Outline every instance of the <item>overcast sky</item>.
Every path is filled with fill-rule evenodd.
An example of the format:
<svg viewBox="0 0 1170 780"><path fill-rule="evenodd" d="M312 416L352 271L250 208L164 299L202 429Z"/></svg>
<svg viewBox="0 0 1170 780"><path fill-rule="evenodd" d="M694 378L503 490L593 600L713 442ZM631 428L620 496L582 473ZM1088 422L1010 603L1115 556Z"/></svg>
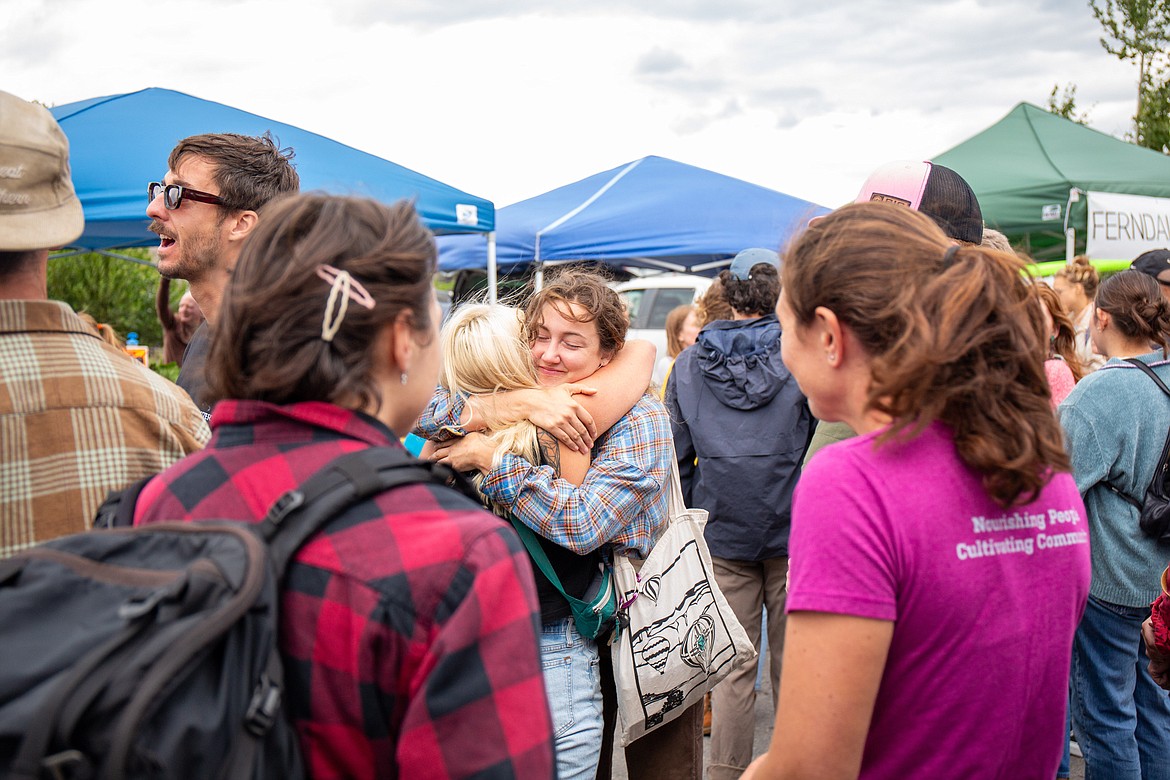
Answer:
<svg viewBox="0 0 1170 780"><path fill-rule="evenodd" d="M1107 54L1098 43L1100 28L1083 0L902 0L421 0L191 0L1 0L0 89L51 105L154 87L171 88L302 127L397 162L503 206L652 153L724 173L832 207L852 199L869 170L893 158L929 159L994 123L1021 100L1044 106L1052 86L1074 82L1091 127L1120 136L1127 131L1134 108L1136 68Z"/></svg>

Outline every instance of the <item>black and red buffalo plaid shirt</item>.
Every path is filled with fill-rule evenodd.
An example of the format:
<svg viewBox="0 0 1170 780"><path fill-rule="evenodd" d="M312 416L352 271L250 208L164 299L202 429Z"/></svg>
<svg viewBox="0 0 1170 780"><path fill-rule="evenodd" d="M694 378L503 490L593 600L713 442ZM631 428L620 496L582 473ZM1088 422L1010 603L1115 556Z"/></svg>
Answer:
<svg viewBox="0 0 1170 780"><path fill-rule="evenodd" d="M550 777L555 774L551 730L538 652L538 610L530 565L514 531L459 493L439 485L402 486L348 509L301 549L288 573L281 620L281 643L286 662L290 709L310 775L315 778L436 777ZM302 483L337 456L369 446L400 446L391 431L373 418L324 403L274 404L224 401L217 406L211 422L213 435L207 447L165 470L143 490L136 511L136 523L220 518L259 522L275 498Z"/></svg>

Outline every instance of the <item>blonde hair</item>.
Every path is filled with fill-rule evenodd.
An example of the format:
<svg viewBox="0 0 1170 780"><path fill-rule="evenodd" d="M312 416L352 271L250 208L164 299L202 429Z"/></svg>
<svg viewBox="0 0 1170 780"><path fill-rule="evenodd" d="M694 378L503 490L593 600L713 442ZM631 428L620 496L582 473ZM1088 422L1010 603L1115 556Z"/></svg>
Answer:
<svg viewBox="0 0 1170 780"><path fill-rule="evenodd" d="M99 323L92 315L85 311L77 312L78 317L97 333L100 338L109 344L119 349L124 349L125 346L118 334L110 325L103 323Z"/></svg>
<svg viewBox="0 0 1170 780"><path fill-rule="evenodd" d="M443 363L439 383L453 395L490 394L501 391L538 388L539 384L524 331L522 314L519 310L504 305L468 303L456 308L442 328L440 339ZM483 433L496 447L492 466L497 467L504 453L515 453L533 463L540 463L540 455L536 427L527 420L502 426L484 411L487 430ZM477 486L483 475L478 474L475 478Z"/></svg>
<svg viewBox="0 0 1170 780"><path fill-rule="evenodd" d="M1092 265L1088 257L1084 255L1078 255L1069 263L1055 273L1056 277L1061 278L1072 284L1079 285L1090 302L1095 299L1100 279L1099 274Z"/></svg>
<svg viewBox="0 0 1170 780"><path fill-rule="evenodd" d="M990 228L985 227L983 231L983 238L980 246L991 249L1007 253L1014 253L1014 250L1006 236L1000 231Z"/></svg>

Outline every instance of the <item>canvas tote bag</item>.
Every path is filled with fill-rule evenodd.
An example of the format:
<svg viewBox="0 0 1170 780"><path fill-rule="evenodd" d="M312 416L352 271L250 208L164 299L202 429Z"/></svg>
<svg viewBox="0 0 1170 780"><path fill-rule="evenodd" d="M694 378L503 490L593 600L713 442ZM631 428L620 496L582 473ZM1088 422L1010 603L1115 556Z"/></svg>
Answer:
<svg viewBox="0 0 1170 780"><path fill-rule="evenodd" d="M672 451L670 479L667 484L669 523L643 562L620 555L614 556L614 576L619 595L618 623L611 640L614 673L618 702L617 734L622 747L680 715L735 668L754 661L758 654L716 584L709 551L702 533L709 513L701 509L688 509L683 501L677 463Z"/></svg>

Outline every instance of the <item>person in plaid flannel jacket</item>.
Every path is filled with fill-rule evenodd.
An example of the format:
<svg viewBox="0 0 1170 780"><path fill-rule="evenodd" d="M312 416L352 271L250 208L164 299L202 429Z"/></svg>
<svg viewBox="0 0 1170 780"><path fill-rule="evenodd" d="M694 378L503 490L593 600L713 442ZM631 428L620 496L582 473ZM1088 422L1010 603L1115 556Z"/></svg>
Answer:
<svg viewBox="0 0 1170 780"><path fill-rule="evenodd" d="M283 597L281 644L287 665L289 713L300 739L308 773L314 778L451 777L550 778L554 772L551 725L537 650L538 610L531 570L514 530L456 491L431 483L396 488L347 509L299 551L289 572ZM434 240L406 201L389 208L365 199L301 194L272 205L244 249L222 304L208 363L211 392L220 401L213 413L208 448L166 470L142 490L135 523L220 517L258 523L273 500L343 453L371 446L396 447L430 397L437 381L439 309L431 285L436 259Z"/></svg>
<svg viewBox="0 0 1170 780"><path fill-rule="evenodd" d="M68 140L52 115L42 107L0 90L0 448L0 560L52 538L87 531L107 494L163 469L203 446L210 434L197 408L180 388L140 364L135 364L122 350L104 341L66 302L47 299L47 267L50 249L74 244L82 235L86 220L70 176Z"/></svg>

